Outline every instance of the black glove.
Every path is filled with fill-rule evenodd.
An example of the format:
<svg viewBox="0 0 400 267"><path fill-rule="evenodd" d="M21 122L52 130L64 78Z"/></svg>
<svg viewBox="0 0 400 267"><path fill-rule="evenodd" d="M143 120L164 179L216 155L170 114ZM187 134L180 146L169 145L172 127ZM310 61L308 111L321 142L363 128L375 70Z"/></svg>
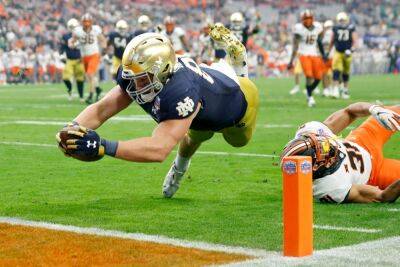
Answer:
<svg viewBox="0 0 400 267"><path fill-rule="evenodd" d="M68 131L68 135L76 137L77 138L69 138L66 142L66 151L69 155L73 156L83 157L87 159L97 159L104 156L104 147L101 143L101 138L94 130L88 129L82 126L79 126L76 131Z"/></svg>
<svg viewBox="0 0 400 267"><path fill-rule="evenodd" d="M290 61L287 65L287 69L290 70L293 68L293 62Z"/></svg>

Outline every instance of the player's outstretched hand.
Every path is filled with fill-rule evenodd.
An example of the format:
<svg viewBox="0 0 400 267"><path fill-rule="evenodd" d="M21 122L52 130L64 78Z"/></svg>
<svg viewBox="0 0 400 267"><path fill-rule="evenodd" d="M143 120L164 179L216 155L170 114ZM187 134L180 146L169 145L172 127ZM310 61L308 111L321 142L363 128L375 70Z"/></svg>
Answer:
<svg viewBox="0 0 400 267"><path fill-rule="evenodd" d="M290 70L293 68L293 63L291 62L290 61L287 65L287 69Z"/></svg>
<svg viewBox="0 0 400 267"><path fill-rule="evenodd" d="M400 131L400 115L395 112L378 105L374 105L369 108L370 114L386 129L392 131Z"/></svg>
<svg viewBox="0 0 400 267"><path fill-rule="evenodd" d="M82 161L95 161L101 159L104 155L104 146L102 146L100 137L95 131L76 124L67 124L64 128L57 133L56 138L59 145L60 150L66 155Z"/></svg>

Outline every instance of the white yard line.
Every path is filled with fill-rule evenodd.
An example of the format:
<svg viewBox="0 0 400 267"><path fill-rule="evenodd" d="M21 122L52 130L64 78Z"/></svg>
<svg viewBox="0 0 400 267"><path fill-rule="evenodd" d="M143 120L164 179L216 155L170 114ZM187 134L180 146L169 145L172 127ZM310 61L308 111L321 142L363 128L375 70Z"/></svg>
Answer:
<svg viewBox="0 0 400 267"><path fill-rule="evenodd" d="M324 230L341 231L351 232L370 233L378 233L382 231L381 229L362 228L358 227L342 227L327 225L314 225L314 229Z"/></svg>
<svg viewBox="0 0 400 267"><path fill-rule="evenodd" d="M0 217L0 223L4 223L14 225L27 226L59 231L71 232L80 234L84 234L108 237L118 238L157 243L181 247L198 249L210 251L215 251L233 254L239 254L258 257L268 256L270 253L264 250L258 249L253 249L241 247L228 246L203 242L185 240L158 235L149 235L141 233L130 233L119 231L88 227L81 227L69 225L56 224L47 222L31 221L18 218L4 217Z"/></svg>
<svg viewBox="0 0 400 267"><path fill-rule="evenodd" d="M400 212L400 208L391 208L387 210L390 212Z"/></svg>
<svg viewBox="0 0 400 267"><path fill-rule="evenodd" d="M280 253L272 254L267 257L236 263L228 264L223 266L237 267L252 266L311 266L361 266L365 267L370 266L398 266L399 262L400 246L400 237L391 237L362 243L354 245L340 247L323 250L315 251L312 256L296 258L294 257L285 257Z"/></svg>

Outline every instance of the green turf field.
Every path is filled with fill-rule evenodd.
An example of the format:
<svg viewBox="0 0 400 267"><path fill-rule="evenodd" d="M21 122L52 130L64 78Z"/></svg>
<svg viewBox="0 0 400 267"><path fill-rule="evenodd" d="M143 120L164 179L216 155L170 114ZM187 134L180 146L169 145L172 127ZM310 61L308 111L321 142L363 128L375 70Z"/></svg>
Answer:
<svg viewBox="0 0 400 267"><path fill-rule="evenodd" d="M123 231L165 235L171 237L274 250L280 250L282 241L281 196L281 177L276 158L231 155L227 156L203 154L195 155L187 177L174 199L162 199L161 185L173 159L175 152L163 164L138 164L107 158L95 163L83 163L63 156L55 146L35 146L35 144L55 144L55 135L64 123L74 118L84 107L79 101L67 102L63 85L49 85L27 86L0 86L0 216L6 216L84 226L92 226ZM352 100L335 100L316 97L317 108L307 109L304 95L289 96L288 92L292 86L292 79L263 79L255 81L260 89L261 105L257 130L251 143L242 149L230 148L219 135L203 145L200 151L237 152L279 155L280 150L294 133L297 126L309 120L321 120L334 111L354 101L381 101L386 104L400 104L400 76L354 77L351 83ZM399 202L392 205L329 205L315 204L315 224L322 225L381 229L379 233L366 233L324 230L315 230L315 247L319 249L352 244L388 236L400 235L399 223L400 213L388 210L400 208ZM121 140L150 135L155 123L149 120L139 121L115 120L107 123L98 130L101 136L113 140ZM396 134L385 149L385 155L398 158L400 135ZM133 106L118 115L123 118L137 118L132 115L145 115L137 106Z"/></svg>

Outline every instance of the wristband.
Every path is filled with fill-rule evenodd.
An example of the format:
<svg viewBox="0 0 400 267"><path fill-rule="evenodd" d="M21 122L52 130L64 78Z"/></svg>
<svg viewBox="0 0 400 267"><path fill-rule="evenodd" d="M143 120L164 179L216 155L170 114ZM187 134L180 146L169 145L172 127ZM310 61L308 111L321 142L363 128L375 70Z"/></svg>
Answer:
<svg viewBox="0 0 400 267"><path fill-rule="evenodd" d="M101 144L104 148L104 153L109 156L115 157L118 146L118 141L111 141L103 139L101 140Z"/></svg>

